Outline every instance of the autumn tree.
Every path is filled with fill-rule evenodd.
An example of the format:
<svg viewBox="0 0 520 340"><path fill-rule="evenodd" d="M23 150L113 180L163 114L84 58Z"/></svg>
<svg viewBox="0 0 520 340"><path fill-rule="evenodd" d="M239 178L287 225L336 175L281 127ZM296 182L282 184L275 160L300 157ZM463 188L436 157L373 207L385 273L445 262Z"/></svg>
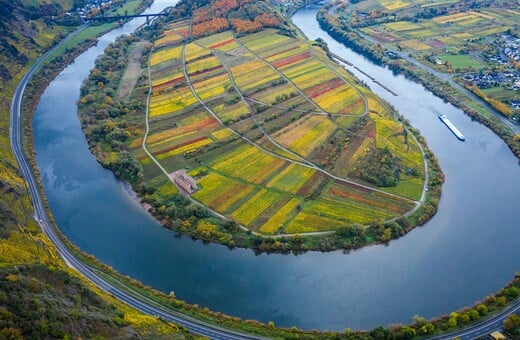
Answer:
<svg viewBox="0 0 520 340"><path fill-rule="evenodd" d="M510 334L515 338L516 338L520 337L520 316L519 316L515 314L511 314L510 316L503 321L503 327L506 332Z"/></svg>
<svg viewBox="0 0 520 340"><path fill-rule="evenodd" d="M192 29L192 35L196 38L220 32L225 30L229 28L229 21L225 18L213 18L211 20L194 25Z"/></svg>
<svg viewBox="0 0 520 340"><path fill-rule="evenodd" d="M278 27L280 26L280 22L276 16L271 13L264 13L260 15L256 17L255 17L254 21L259 23L264 27Z"/></svg>
<svg viewBox="0 0 520 340"><path fill-rule="evenodd" d="M240 19L236 19L232 20L232 25L235 30L238 34L248 33L252 33L260 31L263 27L261 23L253 21Z"/></svg>
<svg viewBox="0 0 520 340"><path fill-rule="evenodd" d="M228 14L231 10L236 9L239 5L237 1L238 0L215 0L212 6L213 15L218 16L224 16Z"/></svg>

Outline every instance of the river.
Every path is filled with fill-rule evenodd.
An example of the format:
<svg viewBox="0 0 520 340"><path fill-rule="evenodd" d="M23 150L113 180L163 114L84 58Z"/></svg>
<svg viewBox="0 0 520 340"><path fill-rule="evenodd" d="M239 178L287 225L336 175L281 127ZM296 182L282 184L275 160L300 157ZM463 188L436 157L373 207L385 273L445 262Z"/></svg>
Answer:
<svg viewBox="0 0 520 340"><path fill-rule="evenodd" d="M320 29L315 19L317 8L312 6L297 12L292 19L309 38L323 37L332 51L350 61L400 95L395 97L361 75L379 95L390 102L420 130L437 156L446 176L439 212L426 225L387 245L372 246L346 254L340 251L326 253L310 252L303 255L255 255L251 250L239 249L231 250L222 246L194 241L163 228L143 210L111 172L102 168L90 153L77 116L76 103L82 81L87 77L97 55L120 34L132 32L142 21L137 19L103 36L98 44L81 55L55 79L45 91L37 108L33 122L36 156L47 198L59 228L76 245L119 271L165 292L174 291L178 298L245 319L255 319L265 322L272 320L279 326L295 326L305 329L363 329L395 323L410 323L416 314L426 317L436 316L473 303L506 284L520 268L517 211L520 176L518 161L501 140L486 128L472 121L459 110L437 98L417 84L376 65L334 41ZM459 142L437 118L439 112L445 113L466 136L467 142ZM156 12L176 1L157 0L149 11Z"/></svg>

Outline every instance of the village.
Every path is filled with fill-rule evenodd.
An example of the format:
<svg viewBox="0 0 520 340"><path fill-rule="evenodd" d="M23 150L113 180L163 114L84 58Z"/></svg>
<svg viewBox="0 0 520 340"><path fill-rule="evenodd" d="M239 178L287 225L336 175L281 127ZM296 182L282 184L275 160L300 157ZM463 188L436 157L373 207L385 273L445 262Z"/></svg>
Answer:
<svg viewBox="0 0 520 340"><path fill-rule="evenodd" d="M509 90L520 91L520 70L492 71L488 72L484 71L478 72L472 72L466 73L462 75L462 79L471 85L475 85L482 89L494 87L502 87Z"/></svg>
<svg viewBox="0 0 520 340"><path fill-rule="evenodd" d="M496 97L511 107L514 113L513 119L516 120L520 118L520 87L520 38L507 34L503 34L493 40L497 52L493 55L488 57L484 57L485 61L490 67L479 71L467 72L460 74L460 78L468 85L475 86L482 90L489 96Z"/></svg>
<svg viewBox="0 0 520 340"><path fill-rule="evenodd" d="M71 16L76 14L83 19L88 17L97 15L102 14L109 9L113 4L120 3L120 0L87 0L85 5L76 9L75 12L77 13L68 12L67 15Z"/></svg>

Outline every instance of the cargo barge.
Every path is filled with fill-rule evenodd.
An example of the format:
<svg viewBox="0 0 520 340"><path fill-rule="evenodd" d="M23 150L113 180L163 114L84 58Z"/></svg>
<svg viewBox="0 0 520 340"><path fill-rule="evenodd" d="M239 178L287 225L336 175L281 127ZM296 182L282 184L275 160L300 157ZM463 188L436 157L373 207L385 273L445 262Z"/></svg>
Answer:
<svg viewBox="0 0 520 340"><path fill-rule="evenodd" d="M438 116L441 121L446 125L459 140L464 141L465 141L465 137L451 122L447 117L445 114L439 114Z"/></svg>

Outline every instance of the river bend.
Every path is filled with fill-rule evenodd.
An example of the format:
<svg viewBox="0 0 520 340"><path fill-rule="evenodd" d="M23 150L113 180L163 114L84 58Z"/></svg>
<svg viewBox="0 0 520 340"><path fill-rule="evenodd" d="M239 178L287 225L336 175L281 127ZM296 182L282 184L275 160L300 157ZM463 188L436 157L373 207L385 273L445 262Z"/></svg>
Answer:
<svg viewBox="0 0 520 340"><path fill-rule="evenodd" d="M372 246L346 254L340 251L327 253L311 252L301 255L256 255L251 251L242 249L230 250L226 247L194 241L163 228L144 211L112 173L102 168L90 153L77 116L76 103L82 81L87 77L97 55L120 34L132 32L143 20L137 19L103 36L98 44L81 55L55 79L45 91L38 106L33 122L36 156L47 198L59 228L76 245L121 272L165 292L173 291L181 299L246 319L255 319L265 322L273 320L277 326L338 330L346 328L363 329L394 323L410 323L414 315L432 317L471 304L505 285L520 268L519 224L517 216L520 181L519 163L503 142L489 130L411 81L371 62L336 42L320 29L315 19L317 7L309 6L297 12L292 19L309 38L323 37L333 52L348 60L399 95L395 97L354 69L350 69L369 84L374 91L391 103L422 132L431 148L438 157L446 178L438 214L424 226L387 245ZM466 136L467 142L459 142L437 118L438 113L445 113ZM176 1L157 0L149 11L156 12Z"/></svg>

